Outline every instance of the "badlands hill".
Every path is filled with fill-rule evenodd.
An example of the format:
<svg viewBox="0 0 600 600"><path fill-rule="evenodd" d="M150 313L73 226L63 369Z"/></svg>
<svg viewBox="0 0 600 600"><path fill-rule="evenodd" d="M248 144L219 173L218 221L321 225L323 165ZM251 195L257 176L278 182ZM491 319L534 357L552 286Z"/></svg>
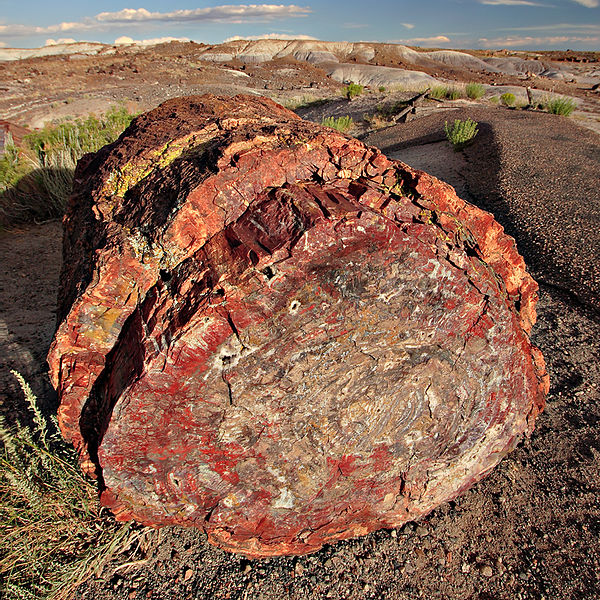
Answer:
<svg viewBox="0 0 600 600"><path fill-rule="evenodd" d="M207 92L230 94L248 92L270 96L277 100L288 102L337 94L341 86L350 81L374 88L420 89L440 83L478 81L490 87L489 95L498 95L508 90L497 86L516 87L513 91L524 95L525 87L577 97L585 104L599 98L592 88L600 83L600 53L584 52L537 52L425 50L402 45L301 40L239 40L216 45L208 45L191 42L172 42L153 46L127 45L116 46L92 43L63 44L34 49L0 49L0 117L31 127L39 126L48 119L83 115L104 110L111 104L120 101L130 102L134 110L146 110L171 97Z"/></svg>

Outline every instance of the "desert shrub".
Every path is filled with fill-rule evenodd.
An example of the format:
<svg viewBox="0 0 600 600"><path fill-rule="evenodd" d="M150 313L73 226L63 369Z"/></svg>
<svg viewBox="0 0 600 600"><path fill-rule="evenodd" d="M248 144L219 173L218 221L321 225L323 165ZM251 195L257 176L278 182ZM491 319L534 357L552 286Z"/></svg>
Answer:
<svg viewBox="0 0 600 600"><path fill-rule="evenodd" d="M379 86L378 91L382 93L384 93L386 90L385 86Z"/></svg>
<svg viewBox="0 0 600 600"><path fill-rule="evenodd" d="M446 136L449 141L453 146L455 150L459 150L463 148L471 142L478 132L478 123L468 118L464 122L457 118L451 126L446 120L444 129Z"/></svg>
<svg viewBox="0 0 600 600"><path fill-rule="evenodd" d="M64 599L71 598L76 587L95 574L99 575L103 568L116 554L127 551L142 542L151 530L118 523L103 510L98 501L96 487L80 471L74 449L65 443L58 431L55 419L46 420L38 407L36 398L22 376L13 371L23 391L33 418L33 428L18 423L10 429L0 420L0 434L4 447L0 455L0 596L7 599L37 598Z"/></svg>
<svg viewBox="0 0 600 600"><path fill-rule="evenodd" d="M514 105L515 101L515 95L509 92L506 92L500 96L500 101L501 99L502 104L509 107Z"/></svg>
<svg viewBox="0 0 600 600"><path fill-rule="evenodd" d="M482 84L476 83L470 83L466 85L465 90L467 97L471 99L478 99L484 96L485 92L485 88Z"/></svg>
<svg viewBox="0 0 600 600"><path fill-rule="evenodd" d="M4 156L0 160L0 225L5 227L19 223L44 220L62 216L71 187L74 169L78 160L83 154L96 151L106 144L114 141L129 124L135 115L128 113L124 107L112 108L102 117L91 117L47 125L42 129L25 136L22 146L17 148L9 139Z"/></svg>
<svg viewBox="0 0 600 600"><path fill-rule="evenodd" d="M494 104L498 104L500 100L498 96L493 96L489 98L489 101Z"/></svg>
<svg viewBox="0 0 600 600"><path fill-rule="evenodd" d="M47 158L57 155L68 153L76 162L83 154L96 151L103 146L114 141L131 122L135 115L129 113L125 107L112 107L102 118L91 115L85 119L78 119L50 125L25 137L25 142L38 156L43 164Z"/></svg>
<svg viewBox="0 0 600 600"><path fill-rule="evenodd" d="M345 132L351 129L354 125L353 119L348 116L335 117L329 116L331 117L323 117L321 124L325 126L333 128L341 132Z"/></svg>
<svg viewBox="0 0 600 600"><path fill-rule="evenodd" d="M354 83L349 83L344 89L344 94L348 100L351 100L358 96L362 94L364 90L364 86Z"/></svg>
<svg viewBox="0 0 600 600"><path fill-rule="evenodd" d="M542 103L543 109L550 113L565 116L570 116L577 106L576 102L573 99L565 97L556 96L545 99Z"/></svg>

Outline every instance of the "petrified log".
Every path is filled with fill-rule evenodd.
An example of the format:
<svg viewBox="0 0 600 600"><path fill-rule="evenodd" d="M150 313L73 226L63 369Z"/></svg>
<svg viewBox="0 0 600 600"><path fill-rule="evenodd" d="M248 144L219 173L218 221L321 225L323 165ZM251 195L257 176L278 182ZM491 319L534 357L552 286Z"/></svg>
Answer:
<svg viewBox="0 0 600 600"><path fill-rule="evenodd" d="M78 447L84 468L100 477L101 499L118 517L155 525L178 524L202 527L215 545L253 557L311 552L330 542L419 518L479 480L530 430L543 405L547 382L542 356L527 338L535 317L536 288L514 244L491 215L459 199L449 186L330 129L307 122L269 100L247 96L228 98L204 96L172 100L137 118L117 142L79 162L67 217L58 328L49 356L51 376L60 398L59 420L64 435Z"/></svg>

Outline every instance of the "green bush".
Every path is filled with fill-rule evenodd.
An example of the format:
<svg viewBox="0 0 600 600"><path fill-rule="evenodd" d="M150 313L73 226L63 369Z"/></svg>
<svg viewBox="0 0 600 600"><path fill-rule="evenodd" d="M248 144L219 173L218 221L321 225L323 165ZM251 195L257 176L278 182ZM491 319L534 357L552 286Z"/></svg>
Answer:
<svg viewBox="0 0 600 600"><path fill-rule="evenodd" d="M384 93L386 90L385 86L380 86L378 89L379 92Z"/></svg>
<svg viewBox="0 0 600 600"><path fill-rule="evenodd" d="M99 504L95 483L87 479L79 469L75 450L60 437L55 419L51 421L46 420L38 407L36 398L20 374L13 372L22 389L32 414L34 427L30 428L20 424L8 429L0 419L0 435L4 448L0 454L0 597L12 600L23 599L50 599L65 600L72 597L76 588L93 575L99 575L112 557L140 543L150 532L149 528L137 529L130 524L117 523Z"/></svg>
<svg viewBox="0 0 600 600"><path fill-rule="evenodd" d="M467 97L475 100L480 98L484 96L485 92L485 88L482 84L476 83L467 84L465 89Z"/></svg>
<svg viewBox="0 0 600 600"><path fill-rule="evenodd" d="M508 107L513 106L515 102L515 95L509 92L506 92L500 96L501 103Z"/></svg>
<svg viewBox="0 0 600 600"><path fill-rule="evenodd" d="M545 110L550 113L565 116L570 116L577 107L576 103L573 99L559 96L555 96L545 99L542 104L544 109Z"/></svg>
<svg viewBox="0 0 600 600"><path fill-rule="evenodd" d="M358 96L362 94L364 90L364 86L355 83L351 83L344 88L344 94L348 100L351 100Z"/></svg>
<svg viewBox="0 0 600 600"><path fill-rule="evenodd" d="M489 101L494 104L498 104L500 100L498 96L493 96L489 98Z"/></svg>
<svg viewBox="0 0 600 600"><path fill-rule="evenodd" d="M353 119L348 116L335 117L329 116L331 117L323 117L321 124L325 126L333 128L343 133L351 129L354 125Z"/></svg>
<svg viewBox="0 0 600 600"><path fill-rule="evenodd" d="M446 136L449 141L453 146L455 150L459 150L463 148L471 142L478 132L478 123L468 118L464 122L457 118L451 126L446 120L444 129Z"/></svg>

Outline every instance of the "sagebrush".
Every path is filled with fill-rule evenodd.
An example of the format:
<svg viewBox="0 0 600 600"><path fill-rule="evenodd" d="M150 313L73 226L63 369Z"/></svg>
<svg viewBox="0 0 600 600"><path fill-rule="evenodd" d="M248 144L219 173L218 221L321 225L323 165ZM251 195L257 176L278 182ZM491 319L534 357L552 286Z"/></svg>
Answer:
<svg viewBox="0 0 600 600"><path fill-rule="evenodd" d="M455 150L459 150L470 144L478 132L478 123L468 118L463 121L459 119L455 120L452 125L449 125L448 121L445 122L444 130L447 138L453 146Z"/></svg>
<svg viewBox="0 0 600 600"><path fill-rule="evenodd" d="M119 553L128 552L134 553L142 542L149 537L149 529L116 522L99 504L96 487L79 469L75 450L60 437L55 419L45 420L32 391L21 375L13 371L25 396L33 421L32 428L18 423L10 428L0 419L0 438L4 446L0 453L0 596L9 600L30 599L66 600L72 597L74 590L91 576L100 574L108 562Z"/></svg>

